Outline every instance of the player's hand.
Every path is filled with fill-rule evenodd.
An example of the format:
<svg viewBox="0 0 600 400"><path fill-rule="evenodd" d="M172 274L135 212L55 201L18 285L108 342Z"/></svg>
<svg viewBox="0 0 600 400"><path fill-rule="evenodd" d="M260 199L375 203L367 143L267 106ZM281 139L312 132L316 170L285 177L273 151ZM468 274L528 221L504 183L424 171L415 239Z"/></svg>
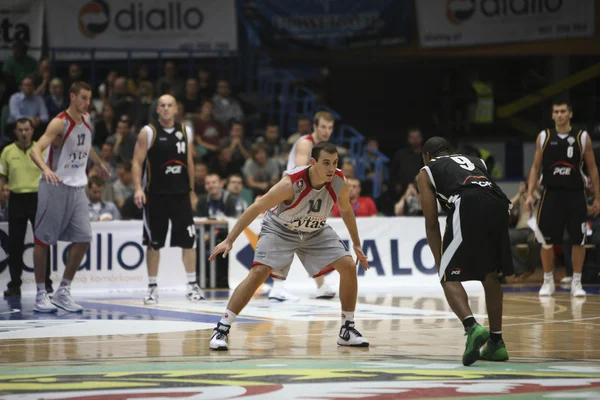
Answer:
<svg viewBox="0 0 600 400"><path fill-rule="evenodd" d="M360 263L364 270L368 270L370 268L368 262L367 263L367 258L363 251L361 246L359 245L355 245L354 244L353 249L357 257L356 263L357 265Z"/></svg>
<svg viewBox="0 0 600 400"><path fill-rule="evenodd" d="M532 195L528 195L525 202L525 206L527 210L531 213L533 213L534 205L535 201Z"/></svg>
<svg viewBox="0 0 600 400"><path fill-rule="evenodd" d="M104 164L105 163L96 163L95 166L96 171L99 176L107 181L109 180L111 175L109 170L108 169Z"/></svg>
<svg viewBox="0 0 600 400"><path fill-rule="evenodd" d="M596 215L597 217L600 212L600 199L594 199L594 201L591 207L592 214L595 218Z"/></svg>
<svg viewBox="0 0 600 400"><path fill-rule="evenodd" d="M223 258L225 258L232 248L232 246L231 242L227 239L226 239L221 242L213 249L211 254L209 257L209 261L212 261L211 262L215 259L218 254L223 253Z"/></svg>
<svg viewBox="0 0 600 400"><path fill-rule="evenodd" d="M47 168L43 173L45 181L50 184L57 185L62 182L62 179L55 174L50 168Z"/></svg>
<svg viewBox="0 0 600 400"><path fill-rule="evenodd" d="M146 201L146 197L144 192L142 188L135 190L134 197L134 201L135 205L139 208L141 208L145 205Z"/></svg>

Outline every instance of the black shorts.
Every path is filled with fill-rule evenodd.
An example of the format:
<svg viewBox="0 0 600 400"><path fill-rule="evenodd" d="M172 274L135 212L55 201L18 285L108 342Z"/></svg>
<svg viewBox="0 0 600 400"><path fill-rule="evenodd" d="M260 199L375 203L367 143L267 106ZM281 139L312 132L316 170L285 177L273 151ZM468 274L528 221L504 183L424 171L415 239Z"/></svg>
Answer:
<svg viewBox="0 0 600 400"><path fill-rule="evenodd" d="M545 189L542 195L537 216L537 220L538 226L544 237L546 244L559 244L563 243L564 232L566 228L571 244L585 244L585 238L587 214L587 200L583 189L576 190L558 189Z"/></svg>
<svg viewBox="0 0 600 400"><path fill-rule="evenodd" d="M169 219L171 222L171 247L193 248L196 240L195 229L189 195L157 195L147 194L143 215L144 235L143 243L156 250L164 247L169 227Z"/></svg>
<svg viewBox="0 0 600 400"><path fill-rule="evenodd" d="M443 241L443 250L439 276L441 281L468 281L472 280L485 281L487 273L496 272L499 277L512 275L514 270L509 235L509 209L507 199L503 198L489 190L475 187L464 190L459 194L455 204L455 208L448 214Z"/></svg>

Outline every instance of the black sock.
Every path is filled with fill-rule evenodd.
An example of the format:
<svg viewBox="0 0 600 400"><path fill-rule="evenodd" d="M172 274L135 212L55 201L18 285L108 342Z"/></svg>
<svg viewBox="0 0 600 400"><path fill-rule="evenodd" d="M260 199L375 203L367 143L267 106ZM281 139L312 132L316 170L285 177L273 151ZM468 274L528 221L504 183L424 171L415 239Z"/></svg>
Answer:
<svg viewBox="0 0 600 400"><path fill-rule="evenodd" d="M502 341L502 333L490 333L490 340L495 343L498 343L501 339Z"/></svg>
<svg viewBox="0 0 600 400"><path fill-rule="evenodd" d="M156 287L157 287L157 284L149 284L148 286L149 288Z"/></svg>
<svg viewBox="0 0 600 400"><path fill-rule="evenodd" d="M467 329L473 326L476 322L475 318L473 316L469 316L462 321L464 328Z"/></svg>

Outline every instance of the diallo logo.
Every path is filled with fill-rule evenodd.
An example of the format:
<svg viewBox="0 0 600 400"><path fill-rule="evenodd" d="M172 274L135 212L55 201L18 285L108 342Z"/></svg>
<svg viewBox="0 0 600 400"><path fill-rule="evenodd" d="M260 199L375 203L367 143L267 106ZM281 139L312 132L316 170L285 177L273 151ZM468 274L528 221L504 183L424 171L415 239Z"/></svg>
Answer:
<svg viewBox="0 0 600 400"><path fill-rule="evenodd" d="M79 12L78 19L79 31L85 36L89 38L93 38L105 31L108 27L110 20L110 12L108 4L102 0L93 0L83 5Z"/></svg>
<svg viewBox="0 0 600 400"><path fill-rule="evenodd" d="M446 9L446 15L449 21L455 25L459 25L467 20L472 17L475 12L476 8L475 0L447 0Z"/></svg>

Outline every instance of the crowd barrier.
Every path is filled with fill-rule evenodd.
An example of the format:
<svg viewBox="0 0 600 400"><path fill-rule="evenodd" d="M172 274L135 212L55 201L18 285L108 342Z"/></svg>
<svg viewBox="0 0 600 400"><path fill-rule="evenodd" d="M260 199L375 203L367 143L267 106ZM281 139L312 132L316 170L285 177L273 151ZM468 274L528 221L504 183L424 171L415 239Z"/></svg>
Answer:
<svg viewBox="0 0 600 400"><path fill-rule="evenodd" d="M397 288L409 286L438 286L436 267L425 236L424 221L422 217L374 217L357 219L363 249L367 256L371 267L368 272L358 267L359 288ZM72 292L141 291L147 286L147 274L145 262L145 250L142 244L142 221L115 221L111 222L92 222L93 239L90 247L75 278ZM247 274L252 262L260 228L260 218L251 224L236 241L229 256L229 285L233 290ZM165 290L177 289L182 290L186 281L180 248L164 248L161 253L158 281L161 288ZM29 227L25 241L23 287L23 292L35 292L32 256L33 252L33 236ZM10 279L8 265L8 223L0 223L0 286L5 287ZM314 284L295 257L287 282L287 287L292 290L314 289ZM69 249L68 243L60 242L53 247L51 260L52 278L55 283L60 281ZM226 221L196 220L198 234L198 251L204 248L204 232L209 233L214 242L215 226L223 227L227 222L231 228L235 220L231 219ZM349 236L341 219L333 218L327 221L344 241L348 242ZM206 276L201 271L210 266L199 256L198 267L200 278ZM204 288L214 286L215 267L213 263L210 282L202 281ZM339 281L337 273L333 272L325 278L333 286ZM442 227L444 222L442 217L439 222Z"/></svg>

